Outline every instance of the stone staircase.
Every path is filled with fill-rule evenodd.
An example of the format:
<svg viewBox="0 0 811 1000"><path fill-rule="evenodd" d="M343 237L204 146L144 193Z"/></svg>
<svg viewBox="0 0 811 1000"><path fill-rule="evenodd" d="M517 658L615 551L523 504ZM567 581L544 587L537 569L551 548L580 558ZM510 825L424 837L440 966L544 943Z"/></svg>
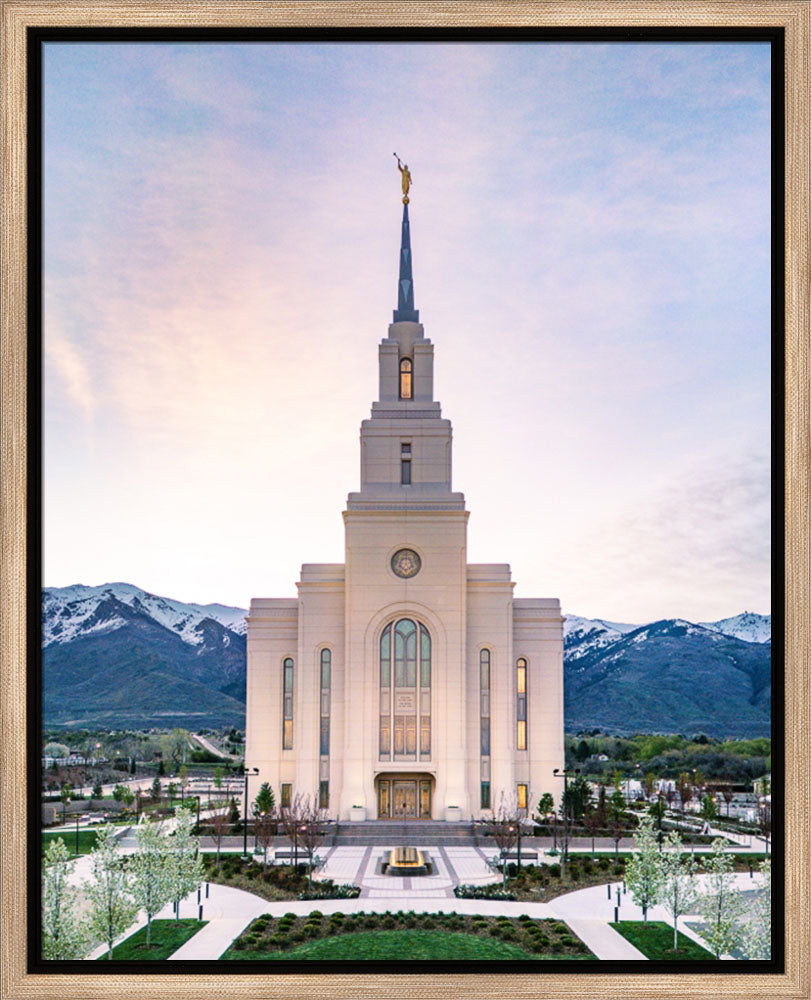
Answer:
<svg viewBox="0 0 811 1000"><path fill-rule="evenodd" d="M415 820L410 821L394 820L368 820L360 823L344 822L339 823L332 843L336 846L373 846L378 845L389 846L475 846L475 842L472 823Z"/></svg>

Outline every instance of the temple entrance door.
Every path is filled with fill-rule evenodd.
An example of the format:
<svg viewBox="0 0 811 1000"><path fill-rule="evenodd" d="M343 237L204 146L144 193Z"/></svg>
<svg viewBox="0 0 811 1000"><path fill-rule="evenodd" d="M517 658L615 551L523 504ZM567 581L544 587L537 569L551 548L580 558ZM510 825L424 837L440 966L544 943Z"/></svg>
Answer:
<svg viewBox="0 0 811 1000"><path fill-rule="evenodd" d="M393 813L395 817L414 818L417 816L417 781L393 781Z"/></svg>

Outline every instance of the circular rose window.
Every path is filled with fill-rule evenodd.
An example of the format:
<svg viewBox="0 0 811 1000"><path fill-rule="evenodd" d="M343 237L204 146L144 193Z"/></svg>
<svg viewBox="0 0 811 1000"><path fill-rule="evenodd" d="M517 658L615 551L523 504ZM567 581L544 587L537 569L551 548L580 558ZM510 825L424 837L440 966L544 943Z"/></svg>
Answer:
<svg viewBox="0 0 811 1000"><path fill-rule="evenodd" d="M400 549L392 556L391 565L393 572L401 578L410 578L416 575L420 571L421 565L421 561L419 555L411 549Z"/></svg>

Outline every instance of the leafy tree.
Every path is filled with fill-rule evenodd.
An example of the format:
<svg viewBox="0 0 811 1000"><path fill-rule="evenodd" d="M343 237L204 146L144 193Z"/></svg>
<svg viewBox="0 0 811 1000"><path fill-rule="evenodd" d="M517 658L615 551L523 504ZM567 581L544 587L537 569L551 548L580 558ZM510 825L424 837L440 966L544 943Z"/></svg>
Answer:
<svg viewBox="0 0 811 1000"><path fill-rule="evenodd" d="M615 843L615 857L618 857L618 845L625 831L626 815L626 805L624 795L620 789L616 788L610 799L608 820L611 836Z"/></svg>
<svg viewBox="0 0 811 1000"><path fill-rule="evenodd" d="M49 844L43 858L42 931L42 955L44 959L71 960L84 958L90 943L90 933L87 921L80 918L76 912L78 889L68 883L75 864L69 861L70 855L62 839L58 838Z"/></svg>
<svg viewBox="0 0 811 1000"><path fill-rule="evenodd" d="M555 809L554 796L549 792L545 792L541 797L536 808L539 817L543 822Z"/></svg>
<svg viewBox="0 0 811 1000"><path fill-rule="evenodd" d="M755 900L749 912L749 919L743 928L742 941L742 949L747 958L753 960L768 960L771 956L771 859L765 858L760 866L760 882Z"/></svg>
<svg viewBox="0 0 811 1000"><path fill-rule="evenodd" d="M176 768L186 763L190 744L190 735L187 730L180 728L174 728L167 734L161 738L161 747L163 751L173 762Z"/></svg>
<svg viewBox="0 0 811 1000"><path fill-rule="evenodd" d="M700 932L717 958L728 952L740 942L741 936L740 918L747 909L741 894L734 886L733 861L727 851L725 841L717 837L713 842L711 855L702 859L702 869L708 876L704 890L698 899L698 911L703 918L704 924Z"/></svg>
<svg viewBox="0 0 811 1000"><path fill-rule="evenodd" d="M169 889L169 897L174 901L176 918L179 921L179 906L182 899L199 888L203 878L203 870L202 861L199 856L199 841L192 833L194 821L192 814L186 810L181 810L178 815L178 822L173 836L168 839L166 853L167 873Z"/></svg>
<svg viewBox="0 0 811 1000"><path fill-rule="evenodd" d="M150 788L150 797L153 802L159 802L162 792L162 787L160 778L156 776Z"/></svg>
<svg viewBox="0 0 811 1000"><path fill-rule="evenodd" d="M89 904L90 927L94 935L108 945L108 958L112 959L113 942L131 925L137 910L129 890L129 881L120 857L113 827L101 827L96 836L96 846L91 855L92 873L90 881L85 884L85 891Z"/></svg>
<svg viewBox="0 0 811 1000"><path fill-rule="evenodd" d="M167 795L169 799L171 804L172 800L177 797L178 785L174 782L169 782L167 786Z"/></svg>
<svg viewBox="0 0 811 1000"><path fill-rule="evenodd" d="M103 790L101 782L97 781L92 788L91 799L101 799L103 796Z"/></svg>
<svg viewBox="0 0 811 1000"><path fill-rule="evenodd" d="M587 740L581 739L577 745L574 752L575 759L579 762L585 761L591 755L591 748Z"/></svg>
<svg viewBox="0 0 811 1000"><path fill-rule="evenodd" d="M231 796L229 806L228 818L230 823L235 827L240 823L240 814L234 796Z"/></svg>
<svg viewBox="0 0 811 1000"><path fill-rule="evenodd" d="M663 886L663 873L662 858L658 845L652 817L644 813L640 818L639 825L634 837L635 849L625 868L625 880L634 900L643 909L643 919L646 925L648 909L657 903L661 897Z"/></svg>
<svg viewBox="0 0 811 1000"><path fill-rule="evenodd" d="M253 811L256 816L262 813L267 814L273 813L275 802L275 796L273 790L268 782L263 782L255 799L253 805Z"/></svg>
<svg viewBox="0 0 811 1000"><path fill-rule="evenodd" d="M671 831L667 836L664 850L661 855L663 880L661 902L673 920L673 950L677 950L678 942L677 922L679 917L691 911L694 906L697 896L695 878L695 862L691 856L682 852L682 840L677 831Z"/></svg>
<svg viewBox="0 0 811 1000"><path fill-rule="evenodd" d="M622 794L623 779L622 774L620 770L615 770L612 775L611 781L615 789L615 795L617 790ZM623 802L624 800L624 794L623 796Z"/></svg>
<svg viewBox="0 0 811 1000"><path fill-rule="evenodd" d="M705 794L702 800L701 813L702 818L708 823L715 819L717 816L717 808L714 798L709 794Z"/></svg>
<svg viewBox="0 0 811 1000"><path fill-rule="evenodd" d="M66 745L55 742L48 742L43 749L43 756L58 759L63 759L68 757L69 753L69 749Z"/></svg>
<svg viewBox="0 0 811 1000"><path fill-rule="evenodd" d="M154 915L161 910L170 897L170 890L166 843L160 832L158 824L146 821L139 824L136 834L137 851L129 858L129 871L132 877L132 887L138 907L146 912L147 920L146 945L150 945L151 935L151 922Z"/></svg>

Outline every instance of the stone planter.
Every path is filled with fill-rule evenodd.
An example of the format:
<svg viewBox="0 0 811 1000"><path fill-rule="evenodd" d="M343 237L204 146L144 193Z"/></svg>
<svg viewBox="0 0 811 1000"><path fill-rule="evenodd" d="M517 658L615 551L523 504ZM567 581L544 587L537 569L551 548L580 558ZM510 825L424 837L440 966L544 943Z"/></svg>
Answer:
<svg viewBox="0 0 811 1000"><path fill-rule="evenodd" d="M461 810L459 806L450 805L445 808L445 818L446 822L459 822L461 819Z"/></svg>
<svg viewBox="0 0 811 1000"><path fill-rule="evenodd" d="M349 817L351 822L364 822L366 819L366 811L365 807L357 806L352 806L350 809L350 813Z"/></svg>

